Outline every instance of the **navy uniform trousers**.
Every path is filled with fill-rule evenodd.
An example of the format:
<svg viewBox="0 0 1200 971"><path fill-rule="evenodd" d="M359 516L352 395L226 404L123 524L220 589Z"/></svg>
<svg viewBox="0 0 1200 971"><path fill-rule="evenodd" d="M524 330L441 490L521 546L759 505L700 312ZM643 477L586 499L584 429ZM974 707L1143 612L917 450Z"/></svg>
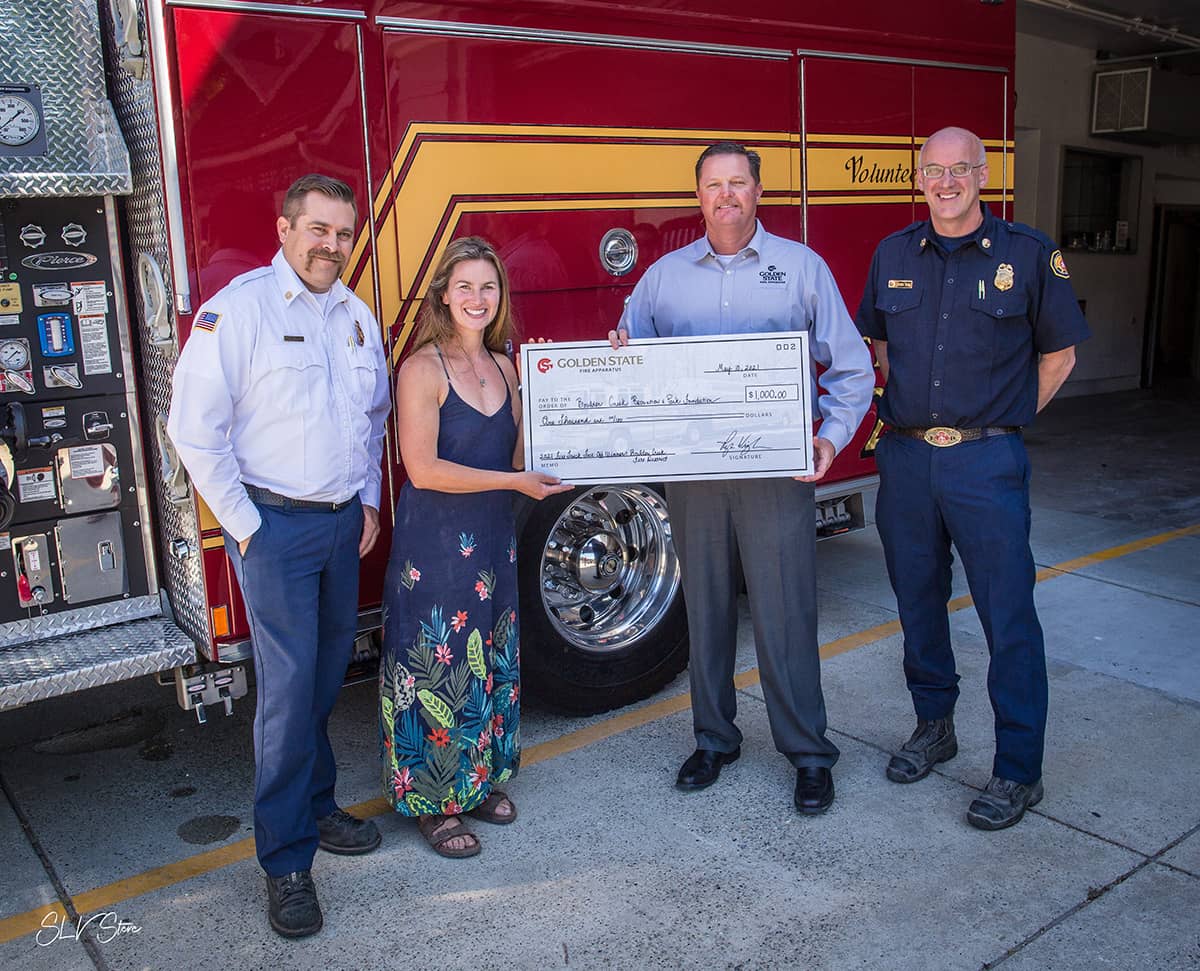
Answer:
<svg viewBox="0 0 1200 971"><path fill-rule="evenodd" d="M764 697L775 746L796 766L833 766L840 752L826 737L826 714L821 686L817 634L814 486L792 480L767 478L667 484L674 543L680 558L691 645L689 668L696 747L727 753L741 745L742 735L735 725L736 695L733 683L738 615L739 561L745 578Z"/></svg>
<svg viewBox="0 0 1200 971"><path fill-rule="evenodd" d="M918 719L942 719L953 711L959 693L947 608L951 592L951 543L960 555L990 653L988 688L994 714L996 747L992 774L1026 785L1040 779L1047 709L1047 681L1042 630L1034 606L1035 567L1030 549L1029 462L1021 435L1009 434L938 448L918 439L885 435L875 453L881 480L877 504L877 523L904 633L904 670Z"/></svg>
<svg viewBox="0 0 1200 971"><path fill-rule="evenodd" d="M257 857L267 876L275 877L310 868L318 845L317 819L333 812L336 766L327 731L329 717L343 683L357 629L359 546L363 522L362 503L356 498L338 511L257 504L263 523L251 539L244 558L227 532L224 541L246 604L255 664L257 704L253 733L255 760L254 822Z"/></svg>

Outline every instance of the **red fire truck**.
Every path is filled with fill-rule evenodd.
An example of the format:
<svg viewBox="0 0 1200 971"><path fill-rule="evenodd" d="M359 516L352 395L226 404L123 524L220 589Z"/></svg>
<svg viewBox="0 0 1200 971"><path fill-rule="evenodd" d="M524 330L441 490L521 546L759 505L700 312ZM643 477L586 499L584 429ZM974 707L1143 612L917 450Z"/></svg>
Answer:
<svg viewBox="0 0 1200 971"><path fill-rule="evenodd" d="M856 306L876 240L923 215L913 184L914 149L923 135L949 123L971 126L985 139L994 180L983 196L1005 215L1010 204L1015 4L996 0L931 0L917 7L881 0L836 5L777 0L537 0L434 2L367 0L44 0L10 6L0 65L0 697L1 708L151 672L173 671L181 703L198 710L244 693L248 629L217 525L180 466L164 428L172 368L200 303L237 274L268 261L276 246L272 228L284 189L297 175L316 170L347 180L361 200L361 225L346 281L376 311L394 365L403 357L432 268L450 238L475 233L494 241L509 268L522 333L559 340L602 339L646 266L701 233L691 173L700 148L720 138L741 141L762 154L765 190L759 216L771 231L807 242L829 261L849 307ZM629 702L663 685L687 663L687 627L662 487L651 483L586 488L520 512L524 675L531 688L564 708L590 712ZM873 413L818 491L821 536L863 526L871 516ZM387 534L362 569L361 645L377 630ZM385 507L404 478L393 440L385 468Z"/></svg>

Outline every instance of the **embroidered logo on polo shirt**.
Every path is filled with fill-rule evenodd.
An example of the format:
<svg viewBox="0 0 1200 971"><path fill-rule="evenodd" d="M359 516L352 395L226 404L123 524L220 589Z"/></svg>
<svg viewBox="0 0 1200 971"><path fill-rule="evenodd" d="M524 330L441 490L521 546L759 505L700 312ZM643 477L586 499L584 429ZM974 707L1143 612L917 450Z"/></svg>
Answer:
<svg viewBox="0 0 1200 971"><path fill-rule="evenodd" d="M1063 279L1069 279L1069 273L1063 257L1061 251L1056 249L1050 256L1050 266L1054 274Z"/></svg>
<svg viewBox="0 0 1200 971"><path fill-rule="evenodd" d="M785 270L780 270L774 265L769 265L766 270L759 271L760 285L776 287L787 286L787 274Z"/></svg>

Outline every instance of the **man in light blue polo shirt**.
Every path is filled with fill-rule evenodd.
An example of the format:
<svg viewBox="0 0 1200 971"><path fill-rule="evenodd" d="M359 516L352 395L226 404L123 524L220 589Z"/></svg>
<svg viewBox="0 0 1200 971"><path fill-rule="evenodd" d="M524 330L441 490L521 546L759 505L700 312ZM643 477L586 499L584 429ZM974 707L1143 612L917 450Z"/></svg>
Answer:
<svg viewBox="0 0 1200 971"><path fill-rule="evenodd" d="M691 642L690 676L696 750L680 768L676 785L683 790L701 790L717 780L722 766L739 758L742 735L735 725L736 699L733 678L736 645L738 564L745 578L766 705L775 745L798 770L793 804L806 815L824 812L835 798L831 769L840 753L827 737L817 640L814 483L824 476L838 451L849 443L869 407L874 387L872 362L824 261L805 245L767 233L755 216L762 191L759 155L731 141L707 147L696 163L697 193L707 232L703 238L656 261L635 287L616 331L608 335L614 346L639 338L808 330L813 359L825 367L820 391L813 380L814 410L822 419L814 441L814 474L798 479L750 479L668 484L668 499L687 605Z"/></svg>

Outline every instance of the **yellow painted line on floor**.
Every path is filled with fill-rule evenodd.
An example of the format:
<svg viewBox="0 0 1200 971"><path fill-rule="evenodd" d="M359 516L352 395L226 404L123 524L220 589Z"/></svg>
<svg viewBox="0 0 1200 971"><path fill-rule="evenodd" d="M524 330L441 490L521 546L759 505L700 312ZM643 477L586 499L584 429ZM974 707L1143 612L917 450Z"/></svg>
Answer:
<svg viewBox="0 0 1200 971"><path fill-rule="evenodd" d="M254 840L249 837L73 896L75 910L84 916L109 911L120 903L254 857ZM684 693L617 714L579 730L527 748L522 755L522 764L527 767L568 753L690 708L690 694ZM1039 582L1070 574L1087 567L1152 548L1185 537L1200 535L1200 523L1120 545L1040 569L1035 578ZM43 920L52 912L61 921L65 915L62 905L57 902L0 920L0 945L40 930ZM902 632L899 620L892 620L821 645L820 654L824 660ZM392 811L386 799L376 798L348 807L363 819ZM740 690L760 683L758 668L735 674L734 685ZM949 601L949 612L963 610L974 603L968 595Z"/></svg>
<svg viewBox="0 0 1200 971"><path fill-rule="evenodd" d="M845 636L821 646L820 651L820 657L824 660L877 641L901 632L901 626L899 620L893 620L881 624L874 627Z"/></svg>
<svg viewBox="0 0 1200 971"><path fill-rule="evenodd" d="M1180 538L1200 535L1200 523L1190 526L1148 537L1064 562L1038 571L1037 576L1038 582L1058 576L1077 572L1082 569L1124 556L1146 550Z"/></svg>
<svg viewBox="0 0 1200 971"><path fill-rule="evenodd" d="M73 896L74 907L82 915L109 910L116 904L232 864L253 858L255 854L253 837L248 837L112 883L102 887Z"/></svg>
<svg viewBox="0 0 1200 971"><path fill-rule="evenodd" d="M61 903L56 903L15 915L0 922L0 945L24 936L35 933L43 927L52 924L61 925L66 919L66 913Z"/></svg>
<svg viewBox="0 0 1200 971"><path fill-rule="evenodd" d="M522 765L535 764L575 751L586 746L690 708L690 693L683 694L663 699L636 709L622 711L612 717L554 739L532 746L522 754Z"/></svg>

